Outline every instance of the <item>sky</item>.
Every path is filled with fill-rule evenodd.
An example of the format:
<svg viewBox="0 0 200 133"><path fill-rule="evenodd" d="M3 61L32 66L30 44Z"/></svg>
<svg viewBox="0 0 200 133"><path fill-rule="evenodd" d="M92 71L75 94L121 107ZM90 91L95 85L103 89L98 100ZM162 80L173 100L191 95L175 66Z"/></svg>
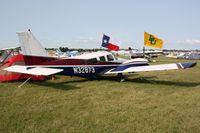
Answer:
<svg viewBox="0 0 200 133"><path fill-rule="evenodd" d="M35 36L41 43L45 47L50 48L54 47L56 48L60 47L77 48L100 48L103 34L105 34L111 37L111 42L120 45L121 48L126 48L130 47L139 49L143 48L144 34L145 31L155 35L164 40L164 49L200 49L200 0L0 0L0 48L19 46L19 41L16 32L22 32L30 29Z"/></svg>

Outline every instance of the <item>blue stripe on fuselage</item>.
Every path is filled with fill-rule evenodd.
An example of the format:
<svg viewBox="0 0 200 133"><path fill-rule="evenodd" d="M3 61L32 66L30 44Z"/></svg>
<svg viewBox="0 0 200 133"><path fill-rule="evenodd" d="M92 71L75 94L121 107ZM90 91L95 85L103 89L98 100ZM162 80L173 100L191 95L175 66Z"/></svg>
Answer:
<svg viewBox="0 0 200 133"><path fill-rule="evenodd" d="M122 71L130 67L136 67L141 66L145 66L150 65L148 63L144 63L144 64L139 63L137 64L124 64L119 66L111 71L112 72L118 71Z"/></svg>

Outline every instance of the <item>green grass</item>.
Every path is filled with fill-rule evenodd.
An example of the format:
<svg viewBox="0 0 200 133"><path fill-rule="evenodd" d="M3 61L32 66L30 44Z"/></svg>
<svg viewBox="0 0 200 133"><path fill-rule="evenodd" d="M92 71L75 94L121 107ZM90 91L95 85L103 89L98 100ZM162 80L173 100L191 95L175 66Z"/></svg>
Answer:
<svg viewBox="0 0 200 133"><path fill-rule="evenodd" d="M4 133L8 132L76 132L136 132L140 133L147 132L160 133L171 132L175 133L182 132L200 133L200 61L198 61L198 65L194 68L185 70L178 70L154 72L145 72L129 75L128 74L126 82L120 83L117 80L115 76L108 76L99 78L99 80L89 80L85 78L57 76L57 79L53 81L49 80L42 82L29 82L20 88L16 87L23 82L0 83L0 132ZM179 60L160 57L157 62L158 63L184 62L186 60Z"/></svg>

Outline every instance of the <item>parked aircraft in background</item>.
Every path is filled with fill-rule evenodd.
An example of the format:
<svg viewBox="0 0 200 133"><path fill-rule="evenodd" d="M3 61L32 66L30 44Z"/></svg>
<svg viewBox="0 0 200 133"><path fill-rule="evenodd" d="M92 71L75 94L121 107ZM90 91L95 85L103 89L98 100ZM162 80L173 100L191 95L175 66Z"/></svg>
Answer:
<svg viewBox="0 0 200 133"><path fill-rule="evenodd" d="M18 33L20 43L25 62L25 65L16 65L3 69L11 72L22 73L34 75L41 75L45 76L57 74L62 75L78 76L85 77L95 77L101 74L117 74L120 81L124 81L123 73L130 73L148 71L173 70L171 69L183 69L192 67L196 65L196 63L191 62L183 63L162 64L160 65L149 65L147 60L142 58L130 59L131 60L120 59L116 58L112 53L106 51L89 53L72 57L65 59L60 59L47 56L45 49L42 46L36 39L30 31Z"/></svg>
<svg viewBox="0 0 200 133"><path fill-rule="evenodd" d="M10 47L8 48L4 48L0 49L1 54L0 59L0 82L10 81L19 80L25 80L29 78L30 76L30 75L19 73L13 73L8 71L4 71L4 69L13 65L25 65L23 56L24 55L20 54L20 47ZM43 80L46 78L43 76L36 76L32 75L31 80Z"/></svg>
<svg viewBox="0 0 200 133"><path fill-rule="evenodd" d="M148 50L146 49L145 51L139 50L134 49L134 50L130 48L127 50L120 50L114 53L118 53L116 54L124 56L128 56L131 58L129 59L140 58L145 58L150 59L158 56L163 54L163 51L161 50Z"/></svg>
<svg viewBox="0 0 200 133"><path fill-rule="evenodd" d="M63 52L58 49L56 49L55 57L62 58L67 58L79 55L80 53L79 52L74 50L74 51Z"/></svg>
<svg viewBox="0 0 200 133"><path fill-rule="evenodd" d="M195 51L192 51L188 52L172 52L167 54L166 57L168 57L180 59L196 60L200 60L200 52Z"/></svg>

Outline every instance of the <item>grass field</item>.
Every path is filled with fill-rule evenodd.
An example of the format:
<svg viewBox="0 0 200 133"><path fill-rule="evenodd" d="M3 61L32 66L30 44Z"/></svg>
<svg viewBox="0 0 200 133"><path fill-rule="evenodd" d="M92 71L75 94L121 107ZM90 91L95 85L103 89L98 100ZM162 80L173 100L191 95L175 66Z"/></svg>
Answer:
<svg viewBox="0 0 200 133"><path fill-rule="evenodd" d="M116 77L112 76L108 77L102 77L97 80L89 80L85 78L57 76L56 80L53 81L49 80L42 82L29 82L20 88L16 87L23 82L0 83L0 132L4 133L9 132L67 132L82 132L87 133L92 132L130 132L147 133L145 132L162 133L169 132L176 133L178 132L185 133L183 132L200 133L200 61L197 61L198 65L192 69L182 70L177 70L154 72L145 72L129 75L128 74L126 82L121 83L117 81ZM170 58L159 57L156 63L162 63L183 62L186 60L168 59Z"/></svg>

